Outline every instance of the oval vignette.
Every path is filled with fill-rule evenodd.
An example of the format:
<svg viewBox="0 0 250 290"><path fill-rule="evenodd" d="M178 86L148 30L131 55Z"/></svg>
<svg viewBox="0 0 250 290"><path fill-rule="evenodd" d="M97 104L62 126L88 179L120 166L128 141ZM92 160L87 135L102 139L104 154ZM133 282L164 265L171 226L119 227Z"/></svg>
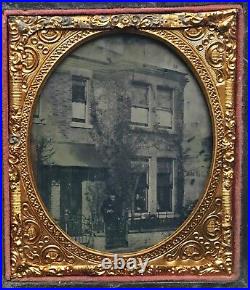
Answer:
<svg viewBox="0 0 250 290"><path fill-rule="evenodd" d="M65 58L55 69L42 90L33 115L32 136L32 155L33 169L39 193L50 215L59 226L73 239L86 246L97 250L113 252L131 252L147 248L161 241L177 230L190 213L204 191L212 156L212 128L207 103L194 77L184 62L171 50L160 42L143 36L128 34L119 34L100 37L80 46Z"/></svg>

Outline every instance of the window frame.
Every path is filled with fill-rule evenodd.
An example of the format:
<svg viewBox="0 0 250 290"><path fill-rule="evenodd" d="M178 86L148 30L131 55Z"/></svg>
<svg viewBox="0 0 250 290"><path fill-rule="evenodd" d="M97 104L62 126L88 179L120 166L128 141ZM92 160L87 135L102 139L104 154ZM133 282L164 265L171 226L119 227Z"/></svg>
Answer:
<svg viewBox="0 0 250 290"><path fill-rule="evenodd" d="M132 88L138 86L145 87L147 91L147 106L144 106L132 105L132 95L131 98L131 107L130 122L132 127L135 126L135 127L146 128L150 128L151 126L151 113L150 115L151 109L151 101L149 95L150 84L149 84L145 82L134 80L132 80L130 84ZM147 117L148 121L147 125L146 123L133 122L132 119L132 108L139 108L147 110Z"/></svg>
<svg viewBox="0 0 250 290"><path fill-rule="evenodd" d="M155 113L156 123L159 128L165 130L174 131L175 129L175 121L174 123L175 117L175 89L174 87L158 85L156 87L156 98ZM167 126L161 125L158 121L157 111L168 111L167 108L162 107L158 106L158 88L164 89L170 89L171 91L172 107L171 118L171 127Z"/></svg>
<svg viewBox="0 0 250 290"><path fill-rule="evenodd" d="M132 203L131 206L131 211L130 211L133 216L135 216L148 213L149 209L149 196L150 180L149 176L150 172L150 158L148 157L143 157L139 156L136 158L131 160L131 162L146 162L147 164L146 181L147 181L146 194L146 205L145 210L140 211L136 211L135 208L135 196L133 201L134 205L134 208L132 208Z"/></svg>
<svg viewBox="0 0 250 290"><path fill-rule="evenodd" d="M79 73L72 73L71 78L72 85L71 106L71 127L88 128L92 128L92 126L90 122L90 110L89 105L90 107L89 96L89 91L90 93L89 85L90 79L83 74ZM85 119L82 119L85 121L81 121L73 120L73 103L77 103L78 102L73 102L73 78L74 76L78 76L82 78L81 82L85 83L84 89L85 97Z"/></svg>
<svg viewBox="0 0 250 290"><path fill-rule="evenodd" d="M81 122L76 122L72 121L72 104L71 107L71 121L70 126L74 128L78 128L89 129L93 128L93 127L90 121L91 121L90 110L90 100L89 95L90 97L91 80L92 78L93 72L89 70L81 68L82 69L77 68L73 68L71 67L66 71L62 70L63 72L70 73L71 81L72 83L72 79L73 75L79 76L83 78L86 82L87 95L86 98L86 114L85 123ZM71 104L72 102L72 92L71 94Z"/></svg>
<svg viewBox="0 0 250 290"><path fill-rule="evenodd" d="M172 187L170 201L171 206L171 210L159 210L157 205L157 214L161 215L162 214L174 214L175 210L175 172L175 158L165 157L159 157L157 158L156 159L156 201L158 206L158 160L170 160L171 162L172 170L172 174L170 173L172 176Z"/></svg>

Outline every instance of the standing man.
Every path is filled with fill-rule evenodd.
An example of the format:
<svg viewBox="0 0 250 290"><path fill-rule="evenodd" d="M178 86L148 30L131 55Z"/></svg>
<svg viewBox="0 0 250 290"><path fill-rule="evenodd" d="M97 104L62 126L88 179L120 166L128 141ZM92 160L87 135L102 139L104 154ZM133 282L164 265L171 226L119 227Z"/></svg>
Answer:
<svg viewBox="0 0 250 290"><path fill-rule="evenodd" d="M105 226L106 248L107 249L117 248L127 246L127 242L125 238L126 231L126 227L123 220L122 215L121 203L115 194L111 194L107 199L105 199L102 205L101 210L103 217Z"/></svg>

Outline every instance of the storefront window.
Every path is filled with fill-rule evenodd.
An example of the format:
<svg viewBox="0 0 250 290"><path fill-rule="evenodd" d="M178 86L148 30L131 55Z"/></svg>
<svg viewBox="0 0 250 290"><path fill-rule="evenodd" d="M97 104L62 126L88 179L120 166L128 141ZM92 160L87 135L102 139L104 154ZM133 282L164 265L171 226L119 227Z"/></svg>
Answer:
<svg viewBox="0 0 250 290"><path fill-rule="evenodd" d="M137 160L132 162L133 176L132 181L133 179L133 186L134 206L134 211L137 212L146 212L148 207L148 160Z"/></svg>
<svg viewBox="0 0 250 290"><path fill-rule="evenodd" d="M172 200L173 180L173 160L171 159L161 159L161 158L157 160L157 195L158 207L158 211L172 211Z"/></svg>

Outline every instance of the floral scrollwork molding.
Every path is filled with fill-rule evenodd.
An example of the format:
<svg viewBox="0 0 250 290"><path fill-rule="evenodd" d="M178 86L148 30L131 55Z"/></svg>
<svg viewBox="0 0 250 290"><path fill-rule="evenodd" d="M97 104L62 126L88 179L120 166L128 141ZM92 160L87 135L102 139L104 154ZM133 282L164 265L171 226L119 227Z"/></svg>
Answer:
<svg viewBox="0 0 250 290"><path fill-rule="evenodd" d="M84 248L69 239L60 228L58 228L47 214L34 185L28 152L29 126L33 107L40 88L46 79L46 77L61 58L71 49L90 38L111 30L129 30L135 33L143 33L149 37L157 37L164 43L173 47L182 58L188 62L204 90L210 108L214 126L214 156L208 185L201 200L185 223L170 237L151 249L138 252L135 256L151 259L144 275L166 274L171 275L180 274L187 275L194 274L205 276L217 274L230 275L232 271L232 187L234 172L235 108L234 110L236 43L237 8L218 11L194 13L138 14L61 16L12 16L8 17L9 44L10 115L9 120L9 173L11 204L11 272L12 278L72 275L140 275L136 270L124 272L116 270L107 273L100 268L100 262L107 254ZM123 256L126 260L131 255L127 254Z"/></svg>

